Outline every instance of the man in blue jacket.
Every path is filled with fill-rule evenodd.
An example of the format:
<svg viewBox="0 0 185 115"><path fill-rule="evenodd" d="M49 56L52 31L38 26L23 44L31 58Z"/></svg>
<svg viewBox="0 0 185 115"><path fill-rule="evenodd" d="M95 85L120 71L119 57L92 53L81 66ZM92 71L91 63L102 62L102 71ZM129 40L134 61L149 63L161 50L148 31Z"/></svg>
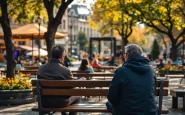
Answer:
<svg viewBox="0 0 185 115"><path fill-rule="evenodd" d="M126 62L123 65L123 66L117 69L114 74L114 77L109 88L109 91L107 96L108 100L106 104L108 108L108 109L112 110L113 115L157 115L157 108L155 100L155 93L154 95L155 89L155 74L154 70L150 65L149 60L142 56L141 57L142 51L142 50L138 45L134 44L130 44L125 47L125 52L124 57Z"/></svg>

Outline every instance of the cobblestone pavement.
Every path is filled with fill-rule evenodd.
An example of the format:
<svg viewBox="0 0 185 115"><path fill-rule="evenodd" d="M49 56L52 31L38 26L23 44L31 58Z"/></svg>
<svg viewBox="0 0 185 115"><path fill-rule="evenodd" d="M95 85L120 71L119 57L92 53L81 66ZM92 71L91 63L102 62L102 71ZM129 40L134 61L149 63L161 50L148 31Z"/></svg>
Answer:
<svg viewBox="0 0 185 115"><path fill-rule="evenodd" d="M38 115L38 113L30 111L32 110L30 109L38 104L36 103L30 103L32 104L27 104L16 106L0 106L0 115ZM164 97L163 100L163 104L168 108L169 108L170 111L168 115L185 115L185 112L182 112L182 98L179 98L179 103L178 108L180 109L171 109L172 101L172 97L169 95L168 97ZM82 103L86 103L89 102L87 103L96 102L101 103L106 101L106 99L102 99L100 102L98 98L89 98L91 99L86 100L88 99L82 99ZM174 86L179 84L180 79L170 79L170 88L174 87ZM108 115L110 114L98 113L79 113L79 115ZM53 115L60 115L60 113L56 113ZM185 84L184 82L183 84Z"/></svg>

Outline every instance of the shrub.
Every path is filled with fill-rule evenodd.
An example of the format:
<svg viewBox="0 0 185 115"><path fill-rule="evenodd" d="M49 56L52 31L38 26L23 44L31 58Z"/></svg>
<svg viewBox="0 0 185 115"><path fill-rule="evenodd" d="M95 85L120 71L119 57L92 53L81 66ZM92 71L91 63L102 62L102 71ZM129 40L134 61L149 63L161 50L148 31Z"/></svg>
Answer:
<svg viewBox="0 0 185 115"><path fill-rule="evenodd" d="M4 77L0 78L0 90L12 90L27 89L31 89L31 81L29 77L27 77L31 74L22 74L21 73L17 74L14 78L10 78Z"/></svg>

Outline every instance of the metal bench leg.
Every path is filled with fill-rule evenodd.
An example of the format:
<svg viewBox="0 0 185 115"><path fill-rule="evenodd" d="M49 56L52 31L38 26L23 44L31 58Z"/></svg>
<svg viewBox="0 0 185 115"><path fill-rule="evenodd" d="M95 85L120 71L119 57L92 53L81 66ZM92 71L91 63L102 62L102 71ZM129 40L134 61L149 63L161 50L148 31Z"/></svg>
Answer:
<svg viewBox="0 0 185 115"><path fill-rule="evenodd" d="M176 97L172 97L172 108L177 108L178 106L178 98Z"/></svg>

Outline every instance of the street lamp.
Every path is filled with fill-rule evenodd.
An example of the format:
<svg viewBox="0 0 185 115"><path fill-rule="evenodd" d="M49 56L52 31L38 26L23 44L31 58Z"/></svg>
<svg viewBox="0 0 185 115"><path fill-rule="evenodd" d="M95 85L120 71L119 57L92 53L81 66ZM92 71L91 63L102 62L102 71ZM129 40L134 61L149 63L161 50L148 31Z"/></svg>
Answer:
<svg viewBox="0 0 185 115"><path fill-rule="evenodd" d="M183 37L183 59L182 57L183 61L182 64L183 62L183 67L185 63L184 60L185 53L184 55L185 45L185 34Z"/></svg>
<svg viewBox="0 0 185 115"><path fill-rule="evenodd" d="M73 25L72 27L72 22L71 20L70 31L70 45L71 57L72 55L72 42L73 44L72 35L72 29Z"/></svg>
<svg viewBox="0 0 185 115"><path fill-rule="evenodd" d="M39 28L38 41L38 58L40 62L40 28L41 22L41 18L42 17L38 16L38 22Z"/></svg>

